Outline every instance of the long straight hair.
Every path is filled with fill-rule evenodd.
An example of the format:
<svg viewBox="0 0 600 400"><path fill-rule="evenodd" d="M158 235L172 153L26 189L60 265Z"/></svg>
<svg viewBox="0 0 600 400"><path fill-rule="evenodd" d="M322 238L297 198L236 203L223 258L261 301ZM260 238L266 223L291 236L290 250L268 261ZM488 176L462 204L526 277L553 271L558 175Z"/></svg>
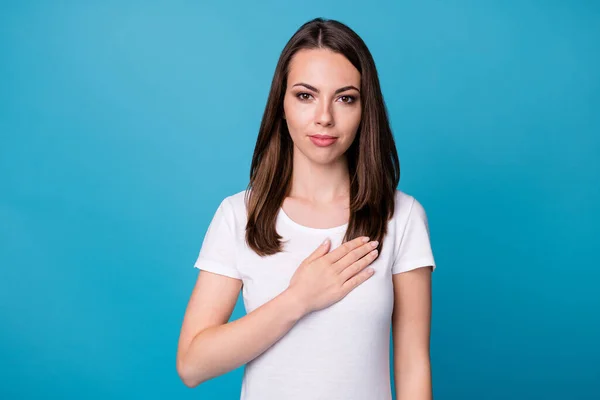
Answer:
<svg viewBox="0 0 600 400"><path fill-rule="evenodd" d="M303 49L327 49L345 56L361 74L361 119L355 139L346 152L350 181L350 217L343 242L362 236L368 236L373 240L378 240L381 252L383 239L387 233L387 223L394 213L395 192L400 178L400 166L394 139L392 134L375 64L372 55L363 41L352 29L338 21L317 18L303 24L286 44L278 60L260 127L251 164L250 179L245 197L248 217L245 236L246 243L260 256L273 255L283 250L282 236L275 231L278 212L291 188L293 145L283 114L283 101L286 90L290 61L296 52Z"/></svg>

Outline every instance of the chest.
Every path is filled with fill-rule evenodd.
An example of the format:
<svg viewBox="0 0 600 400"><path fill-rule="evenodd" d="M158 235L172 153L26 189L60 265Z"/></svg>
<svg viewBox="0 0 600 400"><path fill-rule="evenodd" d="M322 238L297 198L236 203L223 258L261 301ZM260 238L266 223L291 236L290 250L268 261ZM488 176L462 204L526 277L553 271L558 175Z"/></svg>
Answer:
<svg viewBox="0 0 600 400"><path fill-rule="evenodd" d="M291 279L299 266L327 236L331 238L331 251L342 243L343 234L335 235L302 235L292 234L283 236L286 241L283 252L271 256L261 257L246 249L239 256L238 269L242 275L243 285L242 289L244 304L248 313L274 298L288 288ZM338 302L325 309L328 316L338 324L345 321L349 324L354 324L368 319L379 318L383 321L387 320L391 315L393 304L393 289L391 273L391 263L393 258L391 252L391 246L383 246L383 251L375 261L369 265L375 269L375 273L368 279L350 292Z"/></svg>
<svg viewBox="0 0 600 400"><path fill-rule="evenodd" d="M290 222L305 227L313 227L317 229L323 229L340 226L346 224L350 217L349 209L347 205L347 201L325 206L319 206L317 207L289 197L284 200L281 211Z"/></svg>

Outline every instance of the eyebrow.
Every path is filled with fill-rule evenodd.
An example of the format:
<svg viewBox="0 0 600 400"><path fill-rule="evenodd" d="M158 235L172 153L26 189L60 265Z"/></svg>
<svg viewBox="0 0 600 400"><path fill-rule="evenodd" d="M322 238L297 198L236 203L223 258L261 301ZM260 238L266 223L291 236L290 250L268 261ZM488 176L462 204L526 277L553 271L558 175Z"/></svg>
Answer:
<svg viewBox="0 0 600 400"><path fill-rule="evenodd" d="M336 90L334 94L337 94L348 90L353 89L359 92L360 94L360 90L354 86L350 85L349 86L345 86ZM303 86L317 93L321 92L316 88L306 83L301 82L294 85L291 87L299 86Z"/></svg>

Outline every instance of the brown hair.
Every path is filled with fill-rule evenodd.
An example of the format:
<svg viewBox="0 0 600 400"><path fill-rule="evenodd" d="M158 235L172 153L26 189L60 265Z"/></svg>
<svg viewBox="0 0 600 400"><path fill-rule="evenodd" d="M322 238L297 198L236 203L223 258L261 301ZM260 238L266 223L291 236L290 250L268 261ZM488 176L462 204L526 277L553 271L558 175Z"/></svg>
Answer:
<svg viewBox="0 0 600 400"><path fill-rule="evenodd" d="M276 254L283 250L280 236L275 229L278 212L291 188L293 145L283 114L283 101L286 90L290 61L296 52L303 49L325 48L345 56L361 74L361 119L355 139L346 153L350 179L350 218L343 242L362 236L368 236L373 240L379 240L381 252L383 240L387 232L387 221L393 216L395 195L400 176L400 166L393 136L391 130L374 60L363 40L349 27L338 21L316 18L302 25L286 44L278 60L260 127L251 164L250 179L245 199L249 216L246 227L246 244L261 256Z"/></svg>

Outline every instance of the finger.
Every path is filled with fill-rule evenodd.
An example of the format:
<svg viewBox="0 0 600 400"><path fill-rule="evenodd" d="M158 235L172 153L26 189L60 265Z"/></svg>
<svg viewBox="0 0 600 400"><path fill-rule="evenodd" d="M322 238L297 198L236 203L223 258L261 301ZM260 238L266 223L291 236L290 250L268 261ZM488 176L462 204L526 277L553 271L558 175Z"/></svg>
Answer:
<svg viewBox="0 0 600 400"><path fill-rule="evenodd" d="M368 279L374 274L374 270L371 268L366 268L359 273L354 276L346 281L342 286L342 291L346 294L355 288Z"/></svg>
<svg viewBox="0 0 600 400"><path fill-rule="evenodd" d="M342 280L344 282L351 278L360 272L365 268L371 264L377 257L378 253L378 249L375 249L362 258L343 269L340 273L340 277Z"/></svg>
<svg viewBox="0 0 600 400"><path fill-rule="evenodd" d="M338 247L325 256L325 258L329 263L333 263L337 261L343 257L349 252L369 241L369 237L363 236L354 239L343 244Z"/></svg>
<svg viewBox="0 0 600 400"><path fill-rule="evenodd" d="M358 247L348 253L335 263L335 270L340 272L362 258L373 250L377 248L378 244L377 240L372 242L365 243Z"/></svg>
<svg viewBox="0 0 600 400"><path fill-rule="evenodd" d="M331 241L329 238L326 238L324 242L319 246L307 257L306 262L309 263L313 261L322 256L328 252L330 247Z"/></svg>

